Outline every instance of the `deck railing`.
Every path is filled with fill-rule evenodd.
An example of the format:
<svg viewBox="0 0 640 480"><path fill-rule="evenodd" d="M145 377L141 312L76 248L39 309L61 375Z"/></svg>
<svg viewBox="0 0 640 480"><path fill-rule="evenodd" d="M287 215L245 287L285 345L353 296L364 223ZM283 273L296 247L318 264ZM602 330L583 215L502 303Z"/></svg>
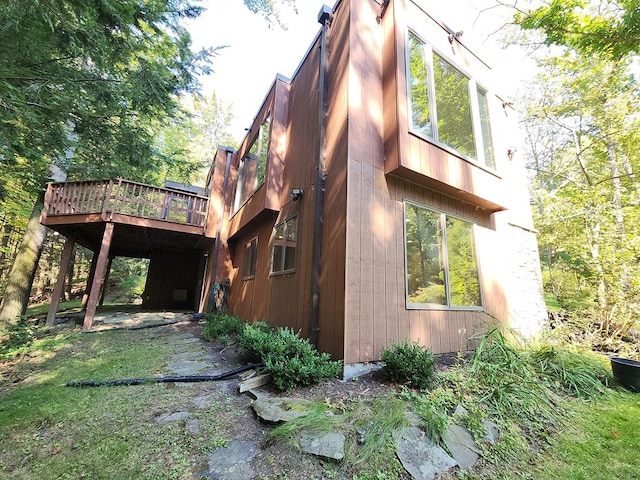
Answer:
<svg viewBox="0 0 640 480"><path fill-rule="evenodd" d="M92 181L53 183L49 184L45 207L47 216L87 214L101 214L105 221L112 219L114 214L119 214L196 226L205 227L208 201L207 197L176 190L148 185L121 179L114 181Z"/></svg>

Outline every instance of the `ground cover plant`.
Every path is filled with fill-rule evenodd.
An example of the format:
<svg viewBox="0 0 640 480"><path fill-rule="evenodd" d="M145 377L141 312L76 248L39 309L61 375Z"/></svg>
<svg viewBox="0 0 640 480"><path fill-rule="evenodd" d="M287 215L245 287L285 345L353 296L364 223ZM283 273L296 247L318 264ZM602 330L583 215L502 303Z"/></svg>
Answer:
<svg viewBox="0 0 640 480"><path fill-rule="evenodd" d="M413 387L420 388L426 388L430 383L434 373L435 358L432 352L427 348L420 345L416 342L410 342L406 340L402 342L394 343L388 348L383 348L381 352L381 359L385 366L383 370L387 379L396 382L405 383Z"/></svg>
<svg viewBox="0 0 640 480"><path fill-rule="evenodd" d="M413 404L415 410L423 420L425 431L437 441L452 420L451 414L458 405L464 407L464 413L459 419L472 433L481 447L484 460L474 475L466 471L467 478L527 478L532 458L539 454L548 454L556 436L563 432L573 412L582 409L582 402L608 402L612 394L607 386L613 381L604 358L574 351L566 346L553 345L519 344L511 332L494 328L482 337L476 350L468 362L462 362L445 372L436 374L430 390L412 391L405 389L403 396ZM484 431L481 425L484 420L495 422L500 427L501 437L497 446L489 447L481 441Z"/></svg>

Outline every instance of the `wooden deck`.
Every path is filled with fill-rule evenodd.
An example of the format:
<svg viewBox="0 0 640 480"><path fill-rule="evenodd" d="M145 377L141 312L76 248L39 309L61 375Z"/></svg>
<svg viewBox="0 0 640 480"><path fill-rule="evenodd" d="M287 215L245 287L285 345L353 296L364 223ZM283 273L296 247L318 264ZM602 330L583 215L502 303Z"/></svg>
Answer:
<svg viewBox="0 0 640 480"><path fill-rule="evenodd" d="M94 252L93 278L89 280L89 296L84 325L86 329L91 326L110 259L119 256L142 258L149 258L154 254L169 255L173 252L206 252L215 240L207 235L207 225L209 197L180 190L153 186L121 179L116 180L52 183L48 185L43 209L40 220L42 224L64 235L67 239L51 307L47 321L52 324L57 306L56 291L62 287L72 248L75 243L81 244Z"/></svg>

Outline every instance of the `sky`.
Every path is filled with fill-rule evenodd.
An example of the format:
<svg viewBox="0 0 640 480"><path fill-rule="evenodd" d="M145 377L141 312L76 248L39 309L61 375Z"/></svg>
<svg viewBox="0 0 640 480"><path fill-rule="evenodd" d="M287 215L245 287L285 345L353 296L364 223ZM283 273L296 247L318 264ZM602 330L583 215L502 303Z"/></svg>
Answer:
<svg viewBox="0 0 640 480"><path fill-rule="evenodd" d="M287 30L275 25L270 26L264 18L249 11L240 0L203 0L202 5L207 9L199 18L188 25L194 48L226 46L213 61L213 73L201 79L204 93L208 95L214 90L219 100L232 105L234 120L230 127L230 133L238 142L244 137L277 74L291 78L320 29L317 17L323 3L333 7L336 1L308 0L297 0L297 14L290 9L284 9L282 17ZM507 97L514 95L519 82L529 70L522 53L517 48L501 49L497 42L499 35L492 35L505 21L509 12L504 8L489 8L496 5L496 0L460 0L432 1L422 0L427 11L456 31L464 31L462 42L487 61L505 83L498 87L500 94Z"/></svg>

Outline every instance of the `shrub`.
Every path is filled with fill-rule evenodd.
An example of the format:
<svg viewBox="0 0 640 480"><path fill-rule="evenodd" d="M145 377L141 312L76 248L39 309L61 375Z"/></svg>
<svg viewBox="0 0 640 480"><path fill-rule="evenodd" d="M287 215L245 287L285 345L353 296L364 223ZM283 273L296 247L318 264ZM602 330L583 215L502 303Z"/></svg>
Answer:
<svg viewBox="0 0 640 480"><path fill-rule="evenodd" d="M330 356L326 353L319 353L307 339L302 339L298 334L287 328L280 328L273 330L260 323L253 325L245 325L239 337L240 342L246 350L248 355L254 359L260 359L265 365L265 370L272 375L274 385L280 390L288 390L297 385L306 386L317 383L324 379L340 376L342 362L330 360Z"/></svg>
<svg viewBox="0 0 640 480"><path fill-rule="evenodd" d="M227 337L239 334L242 329L243 324L239 318L225 313L218 313L216 314L207 314L205 317L205 324L203 328L203 337L207 340L217 339L226 341Z"/></svg>
<svg viewBox="0 0 640 480"><path fill-rule="evenodd" d="M403 383L416 388L427 388L434 374L434 368L435 358L432 352L428 348L421 346L416 342L410 342L405 340L401 343L393 343L390 349L383 348L381 352L381 359L385 364L383 372L388 380Z"/></svg>

